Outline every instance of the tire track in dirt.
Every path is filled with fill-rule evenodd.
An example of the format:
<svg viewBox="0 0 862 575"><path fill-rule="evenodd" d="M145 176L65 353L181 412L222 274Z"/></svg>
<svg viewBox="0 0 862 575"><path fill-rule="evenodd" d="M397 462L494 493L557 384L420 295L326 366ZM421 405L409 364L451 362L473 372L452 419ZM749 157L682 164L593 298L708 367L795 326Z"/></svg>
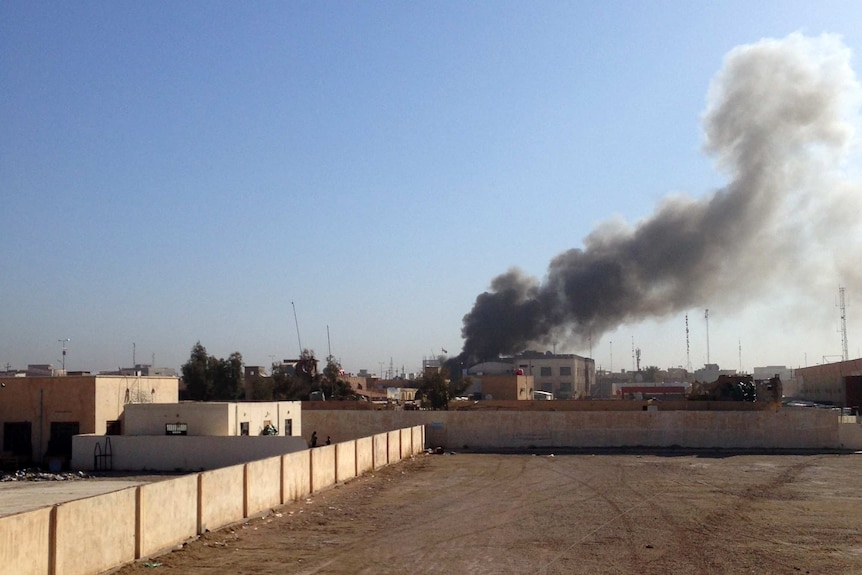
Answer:
<svg viewBox="0 0 862 575"><path fill-rule="evenodd" d="M649 503L649 499L639 494L637 498L638 502L632 505L627 505L619 503L606 492L608 488L622 487L634 492L628 484L624 466L616 464L615 469L617 474L615 486L611 486L606 482L601 486L594 486L591 480L582 480L558 469L554 470L561 475L594 493L594 497L602 500L611 510L611 518L598 526L590 530L554 556L551 560L534 571L534 573L547 573L550 568L561 560L576 547L613 525L621 523L624 531L622 537L626 540L625 549L627 559L624 565L620 565L617 570L622 573L640 572L639 548L635 536L636 527L630 514ZM613 565L623 562L611 557L606 560ZM593 477L602 477L606 473L597 473Z"/></svg>

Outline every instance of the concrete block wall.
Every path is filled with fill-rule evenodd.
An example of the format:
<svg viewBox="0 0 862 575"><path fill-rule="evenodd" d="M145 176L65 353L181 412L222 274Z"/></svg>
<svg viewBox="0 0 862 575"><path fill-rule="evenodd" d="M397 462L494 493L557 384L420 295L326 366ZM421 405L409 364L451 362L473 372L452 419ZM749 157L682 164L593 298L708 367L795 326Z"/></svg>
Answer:
<svg viewBox="0 0 862 575"><path fill-rule="evenodd" d="M862 450L862 417L856 416L843 416L841 419L841 425L839 425L839 434L840 448L845 449Z"/></svg>
<svg viewBox="0 0 862 575"><path fill-rule="evenodd" d="M385 453L389 437L397 455L392 462L400 460L401 430L375 437L367 437L326 446L138 486L0 518L0 575L95 575L141 558L155 555L208 530L215 530L324 489L387 463L374 460L381 438ZM412 438L422 430L408 430L403 433Z"/></svg>
<svg viewBox="0 0 862 575"><path fill-rule="evenodd" d="M356 467L356 452L357 446L355 440L350 440L333 445L336 449L336 473L335 482L341 482L346 481L357 476Z"/></svg>
<svg viewBox="0 0 862 575"><path fill-rule="evenodd" d="M322 488L336 483L336 449L337 443L315 448L311 450L311 464L310 468L311 486L311 492L318 491Z"/></svg>
<svg viewBox="0 0 862 575"><path fill-rule="evenodd" d="M366 436L383 432L391 422L397 430L421 425L424 430L423 445L460 449L513 449L561 447L582 448L626 447L669 447L743 449L862 449L862 425L842 422L841 418L829 410L799 409L721 411L687 410L662 411L660 405L658 411L617 411L595 410L573 411L353 411L309 411L304 414L305 421L314 426L330 430L335 437L352 438L356 432ZM400 452L391 446L402 438L389 433L389 460Z"/></svg>
<svg viewBox="0 0 862 575"><path fill-rule="evenodd" d="M186 540L190 533L198 533L198 478L194 474L165 481L142 485L137 490L137 504L138 514L135 558L149 556Z"/></svg>
<svg viewBox="0 0 862 575"><path fill-rule="evenodd" d="M199 530L202 534L207 530L214 530L243 518L245 507L245 465L237 465L199 474L198 505L200 511Z"/></svg>
<svg viewBox="0 0 862 575"><path fill-rule="evenodd" d="M307 450L282 456L282 488L283 502L297 501L302 498L311 493L310 471L311 459L311 450Z"/></svg>
<svg viewBox="0 0 862 575"><path fill-rule="evenodd" d="M90 471L95 469L96 461L94 455L97 449L105 454L110 438L111 464L113 469L135 470L185 471L192 472L216 469L309 449L303 437L289 436L152 436L109 436L87 434L73 436L73 456L70 464L73 469ZM101 461L103 466L108 461Z"/></svg>
<svg viewBox="0 0 862 575"><path fill-rule="evenodd" d="M0 573L12 575L45 575L49 573L50 527L52 523L53 508L44 508L29 512L0 518L0 533L2 537L0 547Z"/></svg>
<svg viewBox="0 0 862 575"><path fill-rule="evenodd" d="M379 433L372 436L373 446L372 455L373 453L373 465L374 469L378 469L389 464L388 452L388 433L384 432L385 433Z"/></svg>
<svg viewBox="0 0 862 575"><path fill-rule="evenodd" d="M356 446L356 474L361 475L374 469L373 437L363 437L355 440Z"/></svg>
<svg viewBox="0 0 862 575"><path fill-rule="evenodd" d="M283 498L281 477L282 461L281 457L273 457L249 463L244 466L245 472L245 492L244 517L255 515L278 506L284 502Z"/></svg>
<svg viewBox="0 0 862 575"><path fill-rule="evenodd" d="M387 443L388 447L387 462L390 464L401 460L401 435L399 430L395 430L387 432Z"/></svg>
<svg viewBox="0 0 862 575"><path fill-rule="evenodd" d="M130 488L94 497L68 502L55 507L53 548L53 570L48 573L68 575L90 575L102 572L108 568L133 561L136 557L137 514L136 497L137 488Z"/></svg>

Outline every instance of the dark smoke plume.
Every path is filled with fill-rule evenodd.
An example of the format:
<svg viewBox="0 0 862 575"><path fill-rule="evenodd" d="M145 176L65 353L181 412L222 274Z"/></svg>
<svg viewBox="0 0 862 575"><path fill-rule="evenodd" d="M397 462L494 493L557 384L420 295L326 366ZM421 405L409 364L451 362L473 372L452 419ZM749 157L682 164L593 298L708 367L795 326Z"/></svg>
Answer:
<svg viewBox="0 0 862 575"><path fill-rule="evenodd" d="M858 188L834 181L835 172L852 136L852 125L845 119L858 103L859 86L849 63L850 53L834 35L808 39L796 33L782 40L768 40L731 50L711 86L703 122L706 149L730 183L703 199L665 198L652 216L632 227L618 222L602 224L585 238L583 248L570 249L553 258L543 282L514 268L492 280L490 290L478 296L472 310L464 317L462 335L465 340L462 356L470 360L483 360L522 351L530 345L558 343L581 349L587 337L596 338L622 324L663 317L712 302L744 304L763 291L768 282L806 259L810 249L827 244L843 211L835 209L838 195L858 203Z"/></svg>

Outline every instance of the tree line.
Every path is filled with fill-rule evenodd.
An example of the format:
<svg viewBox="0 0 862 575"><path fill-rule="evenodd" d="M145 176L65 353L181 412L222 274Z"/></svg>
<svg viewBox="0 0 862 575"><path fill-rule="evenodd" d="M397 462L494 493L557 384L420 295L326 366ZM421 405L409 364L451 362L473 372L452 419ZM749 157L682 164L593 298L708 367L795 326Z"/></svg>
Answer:
<svg viewBox="0 0 862 575"><path fill-rule="evenodd" d="M206 348L198 341L192 348L189 359L181 368L185 389L185 399L200 401L269 400L299 401L307 400L316 392L321 393L328 399L348 399L354 396L349 384L340 376L343 372L339 363L333 356L328 357L323 371L318 371L313 351L305 349L298 361L294 364L276 362L272 364L269 376L255 372L249 379L249 392L247 397L243 360L240 352L234 352L227 358L218 358L208 354Z"/></svg>

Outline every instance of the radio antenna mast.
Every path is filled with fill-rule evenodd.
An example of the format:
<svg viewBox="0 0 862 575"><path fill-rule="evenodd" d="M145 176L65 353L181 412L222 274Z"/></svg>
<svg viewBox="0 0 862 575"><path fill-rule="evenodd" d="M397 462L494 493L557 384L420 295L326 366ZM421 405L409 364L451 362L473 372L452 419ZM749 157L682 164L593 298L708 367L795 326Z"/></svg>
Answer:
<svg viewBox="0 0 862 575"><path fill-rule="evenodd" d="M294 302L292 300L291 304L293 309L298 342L299 346L299 357L302 357L303 350L301 342L297 316Z"/></svg>
<svg viewBox="0 0 862 575"><path fill-rule="evenodd" d="M707 364L711 363L710 362L710 356L709 333L709 310L708 307L705 311L706 333L707 355Z"/></svg>
<svg viewBox="0 0 862 575"><path fill-rule="evenodd" d="M845 287L839 287L839 300L841 324L842 346L842 361L849 361L847 334L846 323Z"/></svg>
<svg viewBox="0 0 862 575"><path fill-rule="evenodd" d="M686 345L686 352L687 360L686 367L688 372L690 372L692 367L690 357L690 349L689 328L689 324L688 315L686 312L685 317L685 323Z"/></svg>

